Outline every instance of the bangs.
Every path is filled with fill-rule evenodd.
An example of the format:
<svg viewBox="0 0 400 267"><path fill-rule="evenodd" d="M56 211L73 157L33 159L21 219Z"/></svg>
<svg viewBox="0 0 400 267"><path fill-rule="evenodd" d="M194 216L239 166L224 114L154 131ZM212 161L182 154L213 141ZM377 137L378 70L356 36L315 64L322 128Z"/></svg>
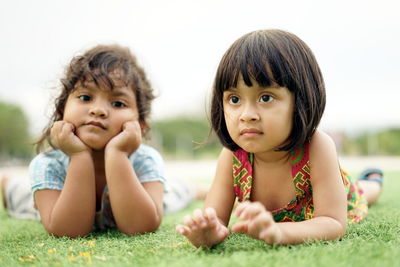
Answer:
<svg viewBox="0 0 400 267"><path fill-rule="evenodd" d="M91 71L87 72L80 78L79 82L84 88L88 87L90 83L94 83L96 87L105 89L106 90L111 90L111 91L117 88L124 86L128 86L129 84L126 79L122 79L113 75L113 71L110 73L99 73L99 71L95 70L96 71Z"/></svg>
<svg viewBox="0 0 400 267"><path fill-rule="evenodd" d="M103 51L93 55L92 57L84 59L87 63L82 66L81 75L79 81L85 88L89 82L90 83L93 82L97 87L112 90L118 87L127 86L133 84L132 75L130 76L127 74L131 71L128 62L124 61L119 57L114 54L110 51Z"/></svg>
<svg viewBox="0 0 400 267"><path fill-rule="evenodd" d="M223 57L217 71L216 78L217 84L215 84L217 90L223 92L231 88L237 87L238 80L241 76L246 86L253 87L252 80L257 82L261 87L268 87L276 84L283 87L292 88L293 81L287 73L291 68L286 56L284 56L279 48L264 35L253 32L235 42Z"/></svg>

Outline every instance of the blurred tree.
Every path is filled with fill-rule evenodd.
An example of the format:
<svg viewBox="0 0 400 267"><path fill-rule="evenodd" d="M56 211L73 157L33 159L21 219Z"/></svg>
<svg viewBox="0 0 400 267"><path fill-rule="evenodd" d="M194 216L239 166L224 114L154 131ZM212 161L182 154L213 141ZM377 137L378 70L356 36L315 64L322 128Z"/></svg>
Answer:
<svg viewBox="0 0 400 267"><path fill-rule="evenodd" d="M219 153L221 146L215 135L210 133L210 127L206 118L199 118L177 117L171 119L156 121L151 125L152 141L151 143L164 153L170 156L191 158L205 156L215 156Z"/></svg>
<svg viewBox="0 0 400 267"><path fill-rule="evenodd" d="M3 102L0 101L0 158L6 159L9 158L26 158L32 155L32 146L28 144L30 139L29 130L29 123L27 118L23 111L20 107L16 105Z"/></svg>
<svg viewBox="0 0 400 267"><path fill-rule="evenodd" d="M346 137L344 142L343 149L344 154L353 155L400 155L400 128L391 128L372 132L370 131L366 131L352 137Z"/></svg>
<svg viewBox="0 0 400 267"><path fill-rule="evenodd" d="M380 132L377 134L378 152L379 154L390 155L400 155L400 130L399 128L395 128L393 129L389 129L385 131Z"/></svg>

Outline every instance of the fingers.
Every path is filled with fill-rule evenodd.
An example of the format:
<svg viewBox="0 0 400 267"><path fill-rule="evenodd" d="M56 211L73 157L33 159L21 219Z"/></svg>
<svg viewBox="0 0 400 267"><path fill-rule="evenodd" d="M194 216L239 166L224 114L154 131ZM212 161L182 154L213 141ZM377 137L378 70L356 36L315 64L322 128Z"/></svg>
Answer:
<svg viewBox="0 0 400 267"><path fill-rule="evenodd" d="M131 138L135 139L136 142L141 142L142 134L141 127L138 121L126 121L122 126L122 132L125 132L129 134L127 135Z"/></svg>
<svg viewBox="0 0 400 267"><path fill-rule="evenodd" d="M122 130L128 129L136 131L141 131L141 127L138 121L128 121L124 123L122 127Z"/></svg>
<svg viewBox="0 0 400 267"><path fill-rule="evenodd" d="M218 223L218 219L215 210L211 208L207 208L204 210L198 209L194 210L192 216L188 215L183 218L183 222L186 226L192 230L216 227Z"/></svg>
<svg viewBox="0 0 400 267"><path fill-rule="evenodd" d="M66 122L64 122L62 126L61 131L60 133L61 137L66 137L72 133L74 132L75 128L73 124Z"/></svg>
<svg viewBox="0 0 400 267"><path fill-rule="evenodd" d="M237 222L232 227L232 231L238 233L245 233L253 237L258 238L261 232L275 224L275 223L271 214L270 212L264 211L251 219Z"/></svg>
<svg viewBox="0 0 400 267"><path fill-rule="evenodd" d="M186 226L182 225L177 225L175 229L177 233L185 236L188 236L191 232L190 228Z"/></svg>
<svg viewBox="0 0 400 267"><path fill-rule="evenodd" d="M260 233L258 238L261 240L265 241L266 243L271 245L275 244L279 244L282 240L282 233L279 227L273 226L272 226L265 229L261 232Z"/></svg>
<svg viewBox="0 0 400 267"><path fill-rule="evenodd" d="M263 231L263 230L268 228L275 223L272 216L270 212L264 211L266 212L261 213L257 216L250 220L248 224L248 231L251 232L258 232L256 233Z"/></svg>
<svg viewBox="0 0 400 267"><path fill-rule="evenodd" d="M225 225L220 222L214 209L212 208L207 208L203 210L196 209L191 216L189 215L184 217L184 225L178 225L176 228L176 232L185 236L194 246L199 247L210 247L221 242L226 239L229 234L229 230Z"/></svg>
<svg viewBox="0 0 400 267"><path fill-rule="evenodd" d="M59 149L68 155L85 151L90 151L89 147L85 145L75 132L76 130L73 124L66 121L56 121L53 125L50 131L50 135L51 143L53 147Z"/></svg>
<svg viewBox="0 0 400 267"><path fill-rule="evenodd" d="M203 211L199 209L197 209L193 211L193 215L191 216L185 216L184 219L184 223L192 229L203 228L207 226L209 221L208 217L206 214L206 212L203 213Z"/></svg>
<svg viewBox="0 0 400 267"><path fill-rule="evenodd" d="M53 144L57 147L59 147L61 141L66 139L69 135L75 131L75 126L72 124L65 121L56 121L51 128L50 133L51 140Z"/></svg>
<svg viewBox="0 0 400 267"><path fill-rule="evenodd" d="M261 203L257 202L252 203L248 202L244 202L239 205L235 211L235 215L239 217L242 221L238 222L232 226L232 231L238 233L244 233L254 238L263 240L269 244L275 243L278 238L277 234L278 236L276 224L271 213L267 211Z"/></svg>
<svg viewBox="0 0 400 267"><path fill-rule="evenodd" d="M204 215L205 217L208 221L209 222L213 224L216 224L218 221L218 219L215 209L209 207L204 210Z"/></svg>
<svg viewBox="0 0 400 267"><path fill-rule="evenodd" d="M261 213L266 211L264 205L259 202L250 202L246 201L238 205L238 206L235 211L235 216L243 220L246 220L251 219L257 216Z"/></svg>
<svg viewBox="0 0 400 267"><path fill-rule="evenodd" d="M240 221L236 223L232 226L232 229L231 227L232 232L237 233L247 233L248 231L248 221Z"/></svg>
<svg viewBox="0 0 400 267"><path fill-rule="evenodd" d="M203 215L203 212L199 209L195 209L193 213L193 218L192 216L194 223L195 221L195 227L200 226L198 227L202 227L201 228L206 226L206 222L207 218Z"/></svg>
<svg viewBox="0 0 400 267"><path fill-rule="evenodd" d="M186 215L183 219L183 223L187 226L192 229L196 229L198 228L197 225L195 218L194 220L194 215L193 217L189 215Z"/></svg>
<svg viewBox="0 0 400 267"><path fill-rule="evenodd" d="M70 133L75 131L75 126L72 124L65 121L56 121L51 128L51 134L57 135L70 134Z"/></svg>
<svg viewBox="0 0 400 267"><path fill-rule="evenodd" d="M122 126L122 131L117 135L113 137L107 145L108 149L116 149L120 151L127 152L125 153L130 154L137 150L140 145L142 141L141 129L140 125L138 121L126 121Z"/></svg>

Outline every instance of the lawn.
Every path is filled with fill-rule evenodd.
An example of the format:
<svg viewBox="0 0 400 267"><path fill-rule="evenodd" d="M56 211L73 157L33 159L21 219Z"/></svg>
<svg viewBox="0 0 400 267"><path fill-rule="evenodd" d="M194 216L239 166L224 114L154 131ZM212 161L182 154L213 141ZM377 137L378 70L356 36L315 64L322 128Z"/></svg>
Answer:
<svg viewBox="0 0 400 267"><path fill-rule="evenodd" d="M181 212L166 216L158 232L132 237L126 236L114 230L105 232L94 233L88 237L76 239L50 237L43 229L40 223L33 221L12 219L0 207L0 266L43 266L84 265L91 264L98 266L220 266L335 266L400 266L400 193L400 172L388 172L385 177L384 192L378 203L371 208L366 221L356 225L349 226L346 236L339 241L323 242L315 242L294 246L279 246L273 247L239 234L231 234L226 241L212 249L197 249L190 245L185 239L174 232L175 225L180 222L182 217L196 207L201 207L203 203L197 202Z"/></svg>

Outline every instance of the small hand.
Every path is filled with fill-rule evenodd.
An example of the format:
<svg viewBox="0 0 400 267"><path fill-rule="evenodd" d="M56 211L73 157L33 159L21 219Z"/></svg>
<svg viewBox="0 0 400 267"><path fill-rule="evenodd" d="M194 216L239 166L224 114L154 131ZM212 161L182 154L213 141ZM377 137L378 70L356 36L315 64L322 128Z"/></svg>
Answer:
<svg viewBox="0 0 400 267"><path fill-rule="evenodd" d="M262 240L271 245L275 244L279 244L282 240L282 233L278 225L273 219L272 214L265 209L264 205L259 202L243 202L236 208L235 215L243 221L236 222L232 227L232 232L238 233L239 232L244 233L254 238Z"/></svg>
<svg viewBox="0 0 400 267"><path fill-rule="evenodd" d="M50 131L50 135L51 141L54 147L59 149L69 156L75 153L86 151L90 151L90 148L86 146L74 132L75 130L75 126L69 122L63 121L56 121L53 125Z"/></svg>
<svg viewBox="0 0 400 267"><path fill-rule="evenodd" d="M140 125L138 121L129 121L124 123L122 127L122 131L111 139L106 146L106 150L115 149L119 151L125 152L129 155L135 151L140 145L142 141L141 129Z"/></svg>
<svg viewBox="0 0 400 267"><path fill-rule="evenodd" d="M192 217L188 215L184 217L184 225L178 225L176 228L176 232L182 235L186 236L193 245L197 247L210 247L221 242L229 235L229 231L227 227L220 222L213 208L206 208L205 210L195 209Z"/></svg>

